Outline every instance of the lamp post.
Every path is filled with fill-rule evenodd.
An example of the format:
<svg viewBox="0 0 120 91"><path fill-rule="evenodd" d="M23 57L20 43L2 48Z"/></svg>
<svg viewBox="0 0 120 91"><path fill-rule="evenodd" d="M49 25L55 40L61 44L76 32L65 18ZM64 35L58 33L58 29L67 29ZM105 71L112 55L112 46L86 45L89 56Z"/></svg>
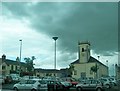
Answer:
<svg viewBox="0 0 120 91"><path fill-rule="evenodd" d="M108 60L106 60L107 66L108 68Z"/></svg>
<svg viewBox="0 0 120 91"><path fill-rule="evenodd" d="M99 63L98 63L97 68L97 77L98 79L100 75L99 72ZM98 61L99 61L100 56L98 56Z"/></svg>
<svg viewBox="0 0 120 91"><path fill-rule="evenodd" d="M108 60L106 60L108 70L107 68L107 73L109 77L109 71Z"/></svg>
<svg viewBox="0 0 120 91"><path fill-rule="evenodd" d="M115 71L114 64L112 64L113 68L113 76L115 76Z"/></svg>
<svg viewBox="0 0 120 91"><path fill-rule="evenodd" d="M19 70L19 76L21 72L21 58L22 46L22 40L20 38L19 42L20 40L20 55L19 66L20 67Z"/></svg>
<svg viewBox="0 0 120 91"><path fill-rule="evenodd" d="M54 68L56 71L56 39L57 41L58 37L51 37L54 39L55 43L55 49L54 60L55 64L54 62Z"/></svg>

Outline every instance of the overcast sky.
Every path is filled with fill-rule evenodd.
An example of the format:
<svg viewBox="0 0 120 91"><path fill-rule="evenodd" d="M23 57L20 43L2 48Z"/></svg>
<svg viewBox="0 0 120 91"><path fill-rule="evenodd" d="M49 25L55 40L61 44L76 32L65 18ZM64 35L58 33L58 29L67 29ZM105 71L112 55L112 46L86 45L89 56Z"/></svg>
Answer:
<svg viewBox="0 0 120 91"><path fill-rule="evenodd" d="M107 60L111 70L113 69L112 64L114 64L118 63L118 9L117 2L95 2L76 2L78 3L72 2L15 2L4 2L3 4L2 2L1 15L1 25L2 25L0 29L1 33L0 34L0 44L2 44L0 51L1 56L6 53L7 59L11 59L15 60L17 56L21 55L19 51L20 47L20 43L19 39L22 39L22 61L24 61L23 58L28 57L35 56L37 60L34 60L35 66L37 68L44 68L49 69L54 68L54 40L51 38L54 36L58 36L57 45L57 68L59 69L68 67L70 63L78 59L78 41L89 41L91 44L91 56L95 57L97 59L98 54L100 57L100 61L106 65L106 60Z"/></svg>

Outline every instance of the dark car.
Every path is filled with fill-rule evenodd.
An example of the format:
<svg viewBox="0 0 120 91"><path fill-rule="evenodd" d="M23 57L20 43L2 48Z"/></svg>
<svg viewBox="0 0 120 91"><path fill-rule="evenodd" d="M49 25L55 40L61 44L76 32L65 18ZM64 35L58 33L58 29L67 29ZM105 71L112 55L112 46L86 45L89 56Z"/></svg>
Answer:
<svg viewBox="0 0 120 91"><path fill-rule="evenodd" d="M74 88L78 83L78 81L76 81L76 79L69 77L65 77L67 78L63 78L64 80L70 82Z"/></svg>
<svg viewBox="0 0 120 91"><path fill-rule="evenodd" d="M4 79L5 81L5 83L12 83L12 81L13 81L11 76L10 75L6 75Z"/></svg>
<svg viewBox="0 0 120 91"><path fill-rule="evenodd" d="M59 81L48 81L48 91L63 91L61 90L66 91L70 89L65 86Z"/></svg>

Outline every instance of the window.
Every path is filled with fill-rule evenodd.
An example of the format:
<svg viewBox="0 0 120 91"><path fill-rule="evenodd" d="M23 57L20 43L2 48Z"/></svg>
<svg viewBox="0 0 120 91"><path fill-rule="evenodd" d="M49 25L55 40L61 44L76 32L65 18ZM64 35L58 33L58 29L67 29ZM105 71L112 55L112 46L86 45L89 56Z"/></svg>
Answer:
<svg viewBox="0 0 120 91"><path fill-rule="evenodd" d="M86 78L86 72L81 72L81 78Z"/></svg>
<svg viewBox="0 0 120 91"><path fill-rule="evenodd" d="M17 67L16 65L16 69L17 71Z"/></svg>
<svg viewBox="0 0 120 91"><path fill-rule="evenodd" d="M28 79L27 84L33 84L37 81L33 80L29 80Z"/></svg>
<svg viewBox="0 0 120 91"><path fill-rule="evenodd" d="M6 68L6 66L2 66L2 69L5 70Z"/></svg>
<svg viewBox="0 0 120 91"><path fill-rule="evenodd" d="M11 65L11 70L13 70L13 65Z"/></svg>
<svg viewBox="0 0 120 91"><path fill-rule="evenodd" d="M18 83L23 84L27 84L27 80L22 80Z"/></svg>
<svg viewBox="0 0 120 91"><path fill-rule="evenodd" d="M77 75L77 71L75 69L74 71L74 75Z"/></svg>
<svg viewBox="0 0 120 91"><path fill-rule="evenodd" d="M98 82L95 80L91 80L91 81L92 84L96 84Z"/></svg>
<svg viewBox="0 0 120 91"><path fill-rule="evenodd" d="M84 48L82 48L82 52L84 52Z"/></svg>

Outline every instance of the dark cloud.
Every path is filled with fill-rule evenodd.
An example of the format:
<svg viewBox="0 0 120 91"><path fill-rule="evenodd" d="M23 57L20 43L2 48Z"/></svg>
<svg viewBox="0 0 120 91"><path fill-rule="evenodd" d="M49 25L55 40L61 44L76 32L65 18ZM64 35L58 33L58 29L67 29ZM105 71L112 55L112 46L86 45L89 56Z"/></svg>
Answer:
<svg viewBox="0 0 120 91"><path fill-rule="evenodd" d="M13 2L14 3L10 2L5 2L7 3L2 3L2 5L3 9L2 7L3 11L2 9L3 12L6 11L5 13L7 16L8 12L9 12L13 14L14 16L14 18L19 18L19 19L23 17L29 16L28 12L30 11L27 11L26 3L22 2L21 3ZM5 7L6 7L6 8L5 9Z"/></svg>
<svg viewBox="0 0 120 91"><path fill-rule="evenodd" d="M67 51L72 53L77 52L77 45L78 41L86 41L86 40L91 42L91 47L96 53L104 55L108 55L117 51L118 51L118 8L117 3L97 3L91 3L93 2L87 3L81 3L83 2L77 3L72 3L74 2L68 3L43 3L43 2L31 5L33 4L31 3L14 3L10 2L12 3L5 3L3 4L6 8L7 9L12 12L12 14L18 18L24 17L25 18L29 19L30 23L31 21L30 27L36 29L36 31L44 33L51 37L53 36L57 36L59 37L58 44L59 50L63 52Z"/></svg>

